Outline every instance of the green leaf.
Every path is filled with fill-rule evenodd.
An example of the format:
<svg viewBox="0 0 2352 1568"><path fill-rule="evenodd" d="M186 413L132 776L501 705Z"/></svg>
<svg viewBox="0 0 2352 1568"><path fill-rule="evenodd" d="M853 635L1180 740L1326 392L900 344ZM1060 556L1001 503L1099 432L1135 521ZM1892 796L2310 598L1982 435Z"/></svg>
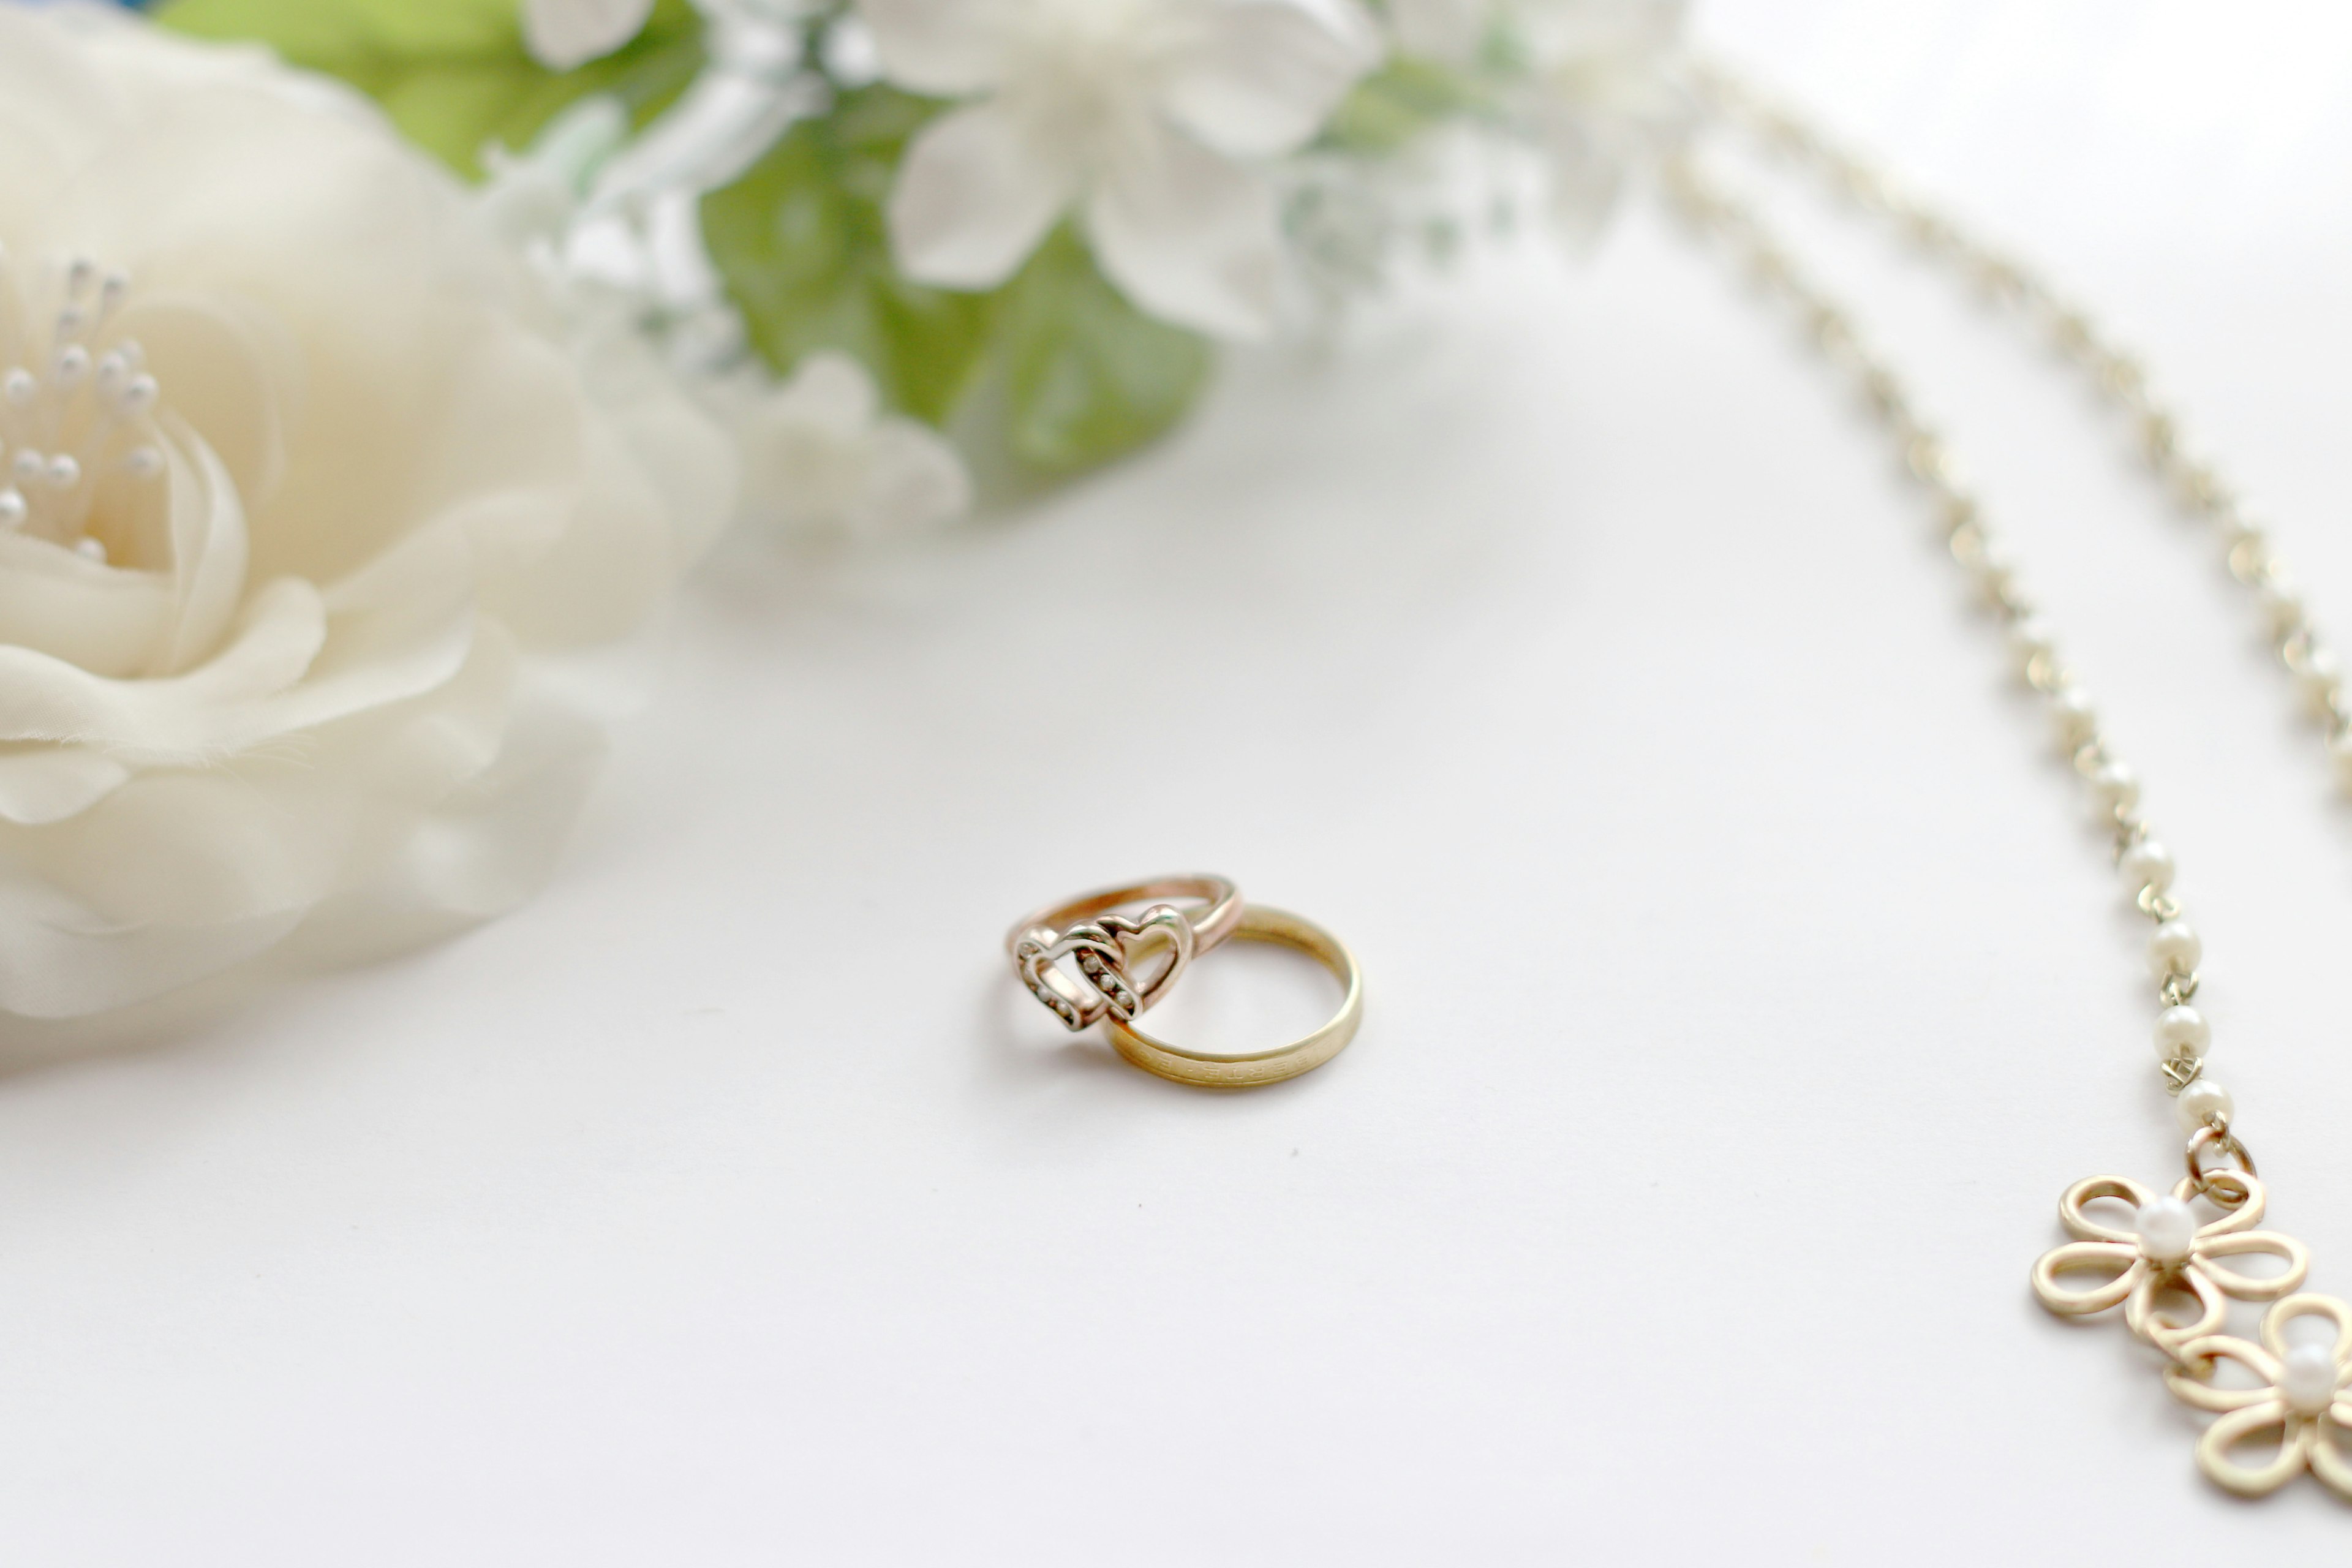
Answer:
<svg viewBox="0 0 2352 1568"><path fill-rule="evenodd" d="M1399 54L1357 83L1336 110L1320 137L1321 144L1343 151L1375 154L1391 153L1446 120L1489 110L1487 96L1468 78L1437 62Z"/></svg>
<svg viewBox="0 0 2352 1568"><path fill-rule="evenodd" d="M1001 333L1011 404L1010 441L1015 456L1037 468L1065 472L1094 466L1155 438L1177 422L1202 390L1211 363L1211 347L1201 336L1144 315L1108 282L1084 245L1067 226L1055 232L1007 289Z"/></svg>
<svg viewBox="0 0 2352 1568"><path fill-rule="evenodd" d="M842 349L866 364L889 404L935 425L943 425L971 383L986 346L997 297L931 289L905 279L892 263L883 205L908 140L940 106L878 85L844 93L832 114L799 123L736 184L703 198L702 217L706 244L761 353L781 374L815 349Z"/></svg>
<svg viewBox="0 0 2352 1568"><path fill-rule="evenodd" d="M480 177L479 153L493 141L519 150L566 105L602 91L617 96L640 126L676 99L702 64L701 24L687 0L659 0L644 33L616 52L568 73L550 72L530 58L522 41L518 0L173 0L157 13L163 25L197 37L263 41L291 63L340 78L379 101L404 133L468 178Z"/></svg>

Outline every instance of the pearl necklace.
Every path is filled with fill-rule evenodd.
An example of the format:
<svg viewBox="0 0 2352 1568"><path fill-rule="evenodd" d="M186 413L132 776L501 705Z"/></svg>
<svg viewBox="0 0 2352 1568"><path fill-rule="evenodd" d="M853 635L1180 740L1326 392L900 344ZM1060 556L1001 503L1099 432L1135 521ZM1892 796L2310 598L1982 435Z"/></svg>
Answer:
<svg viewBox="0 0 2352 1568"><path fill-rule="evenodd" d="M2106 1175L2076 1182L2060 1199L2060 1221L2074 1239L2042 1255L2030 1275L2037 1297L2054 1313L2083 1317L2122 1306L2128 1331L2163 1353L2166 1385L2186 1404L2218 1415L2196 1448L2199 1466L2212 1481L2241 1495L2264 1495L2305 1470L2352 1498L2352 1304L2300 1290L2310 1260L2300 1241L2256 1227L2267 1204L2252 1155L2235 1131L2232 1096L2205 1072L2211 1030L2194 1005L2203 947L2173 891L2175 862L2139 811L2139 780L2107 742L2091 700L2060 657L2050 628L2021 591L2013 555L1996 542L1977 500L1960 484L1944 438L1919 416L1895 370L1864 339L1849 313L1800 269L1751 209L1722 191L1685 151L1666 160L1664 185L1675 208L1799 320L1819 354L1853 382L1938 519L1953 558L1976 582L2023 680L2043 699L2057 736L2113 835L2114 858L2126 891L2153 923L2147 956L2156 984L2155 1057L2185 1139L2183 1175L2168 1189ZM2231 575L2254 595L2275 651L2325 737L2340 781L2352 791L2352 713L2340 661L2321 639L2266 537L2210 464L2188 453L2176 415L2153 396L2142 364L2039 278L1717 68L1694 73L1705 120L1799 167L1856 208L1890 224L1919 249L2044 334L2129 424L2143 460L2185 508L2217 529ZM2267 1302L2257 1342L2225 1333L2231 1300ZM2327 1320L2336 1331L2333 1345L2288 1343L2287 1324L2302 1316ZM2252 1252L2284 1259L2283 1271L2258 1276L2239 1272L2231 1260ZM2276 1431L2275 1457L2244 1463L2231 1449ZM2213 1374L2224 1359L2252 1372L2256 1386L2222 1386ZM2126 1224L2100 1217L2101 1201L2129 1206ZM2194 1314L2172 1316L2169 1304L2185 1297ZM2220 1216L2200 1224L2200 1201Z"/></svg>

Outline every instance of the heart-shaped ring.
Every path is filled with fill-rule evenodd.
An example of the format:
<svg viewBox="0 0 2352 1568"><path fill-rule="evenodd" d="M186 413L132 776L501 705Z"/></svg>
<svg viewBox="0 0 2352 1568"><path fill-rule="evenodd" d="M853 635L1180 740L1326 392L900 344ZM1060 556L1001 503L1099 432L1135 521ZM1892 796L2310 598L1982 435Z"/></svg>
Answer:
<svg viewBox="0 0 2352 1568"><path fill-rule="evenodd" d="M1096 893L1036 912L1013 928L1006 940L1016 972L1026 987L1073 1032L1081 1031L1108 1017L1129 1022L1157 1003L1195 956L1216 946L1238 925L1244 910L1240 894L1229 879L1208 876L1171 877ZM1121 907L1170 897L1200 899L1202 906L1189 912L1172 903L1156 902L1131 917L1113 912ZM1141 975L1138 961L1163 941L1171 950L1166 963L1148 978ZM1061 965L1064 959L1075 963L1080 980Z"/></svg>
<svg viewBox="0 0 2352 1568"><path fill-rule="evenodd" d="M1128 1022L1150 1007L1190 963L1195 951L1192 926L1174 905L1153 905L1135 920L1113 914L1056 932L1044 927L1030 931L1015 945L1015 962L1028 988L1073 1031L1084 1030L1108 1015ZM1134 963L1139 950L1155 938L1164 937L1171 945L1170 960L1147 980L1137 981ZM1087 984L1080 988L1059 965L1064 958L1073 959Z"/></svg>

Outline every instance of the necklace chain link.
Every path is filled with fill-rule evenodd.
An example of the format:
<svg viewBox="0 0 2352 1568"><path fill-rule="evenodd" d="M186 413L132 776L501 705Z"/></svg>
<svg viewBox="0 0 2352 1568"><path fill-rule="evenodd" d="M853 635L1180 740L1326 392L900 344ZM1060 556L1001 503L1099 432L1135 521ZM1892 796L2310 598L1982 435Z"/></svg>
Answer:
<svg viewBox="0 0 2352 1568"><path fill-rule="evenodd" d="M1851 380L1911 479L1927 497L1954 561L1973 579L1990 612L2004 629L2022 679L2048 706L2060 744L2096 800L2135 905L2159 928L2150 948L2158 991L2159 1068L2167 1092L2179 1095L2203 1075L2208 1027L2189 1004L2199 991L2198 944L2170 889L2173 863L2139 810L2137 780L2103 735L2096 712L2021 584L2013 555L1995 539L1978 499L1961 481L1943 434L1920 415L1902 377L1864 337L1849 311L1799 266L1752 208L1723 190L1686 151L1667 159L1661 173L1671 203L1793 314L1822 357ZM2333 754L2340 779L2352 788L2352 705L2345 691L2342 665L2317 631L2263 528L2210 462L2191 455L2178 415L2153 393L2144 366L2092 318L2037 276L1717 66L1700 65L1694 75L1708 119L1745 133L1764 150L1811 174L1853 207L1887 222L1917 248L2039 330L2131 428L2139 458L2181 507L2218 531L2229 573L2254 596L2280 665L2296 682ZM2202 1096L2189 1129L2241 1152L2225 1097Z"/></svg>

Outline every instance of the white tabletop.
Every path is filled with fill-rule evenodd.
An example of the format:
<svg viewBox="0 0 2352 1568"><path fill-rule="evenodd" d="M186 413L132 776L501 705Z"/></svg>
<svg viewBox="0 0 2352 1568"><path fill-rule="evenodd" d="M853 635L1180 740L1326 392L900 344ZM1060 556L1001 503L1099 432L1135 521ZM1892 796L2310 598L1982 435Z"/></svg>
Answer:
<svg viewBox="0 0 2352 1568"><path fill-rule="evenodd" d="M739 537L691 584L660 703L634 725L556 885L509 921L404 962L64 1029L10 1030L0 1110L0 1512L10 1562L88 1564L1463 1563L2106 1562L2341 1549L2352 1523L2310 1480L2247 1507L2197 1477L2196 1431L2120 1330L2054 1321L2025 1289L2066 1183L2102 1171L2165 1179L2179 1144L2152 1070L2141 941L2082 800L1874 431L1789 331L1643 205L1584 270L1508 259L1370 320L1337 349L1238 354L1197 422L1147 458L929 547L816 563ZM2336 5L2115 0L1719 0L1695 28L2043 264L2138 342L2228 468L2268 500L2322 620L2351 634L2352 20ZM2343 1050L2352 826L2209 540L2168 514L2073 382L1887 247L1799 199L1785 211L1943 417L2135 763L2206 942L2215 1064L2319 1289L2352 1292L2352 1053ZM1161 1083L1064 1034L1004 973L1001 928L1031 904L1118 878L1202 867L1330 925L1363 959L1369 1021L1333 1066L1276 1089L1219 1098ZM1315 1012L1313 971L1229 949L1154 1016L1166 1034L1244 1043Z"/></svg>

